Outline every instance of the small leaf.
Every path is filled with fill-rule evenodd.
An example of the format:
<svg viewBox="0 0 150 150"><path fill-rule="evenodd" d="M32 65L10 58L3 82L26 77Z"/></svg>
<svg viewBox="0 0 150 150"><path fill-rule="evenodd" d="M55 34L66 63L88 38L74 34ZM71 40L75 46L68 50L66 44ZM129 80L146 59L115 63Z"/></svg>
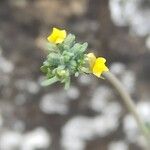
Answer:
<svg viewBox="0 0 150 150"><path fill-rule="evenodd" d="M72 47L75 41L75 36L73 34L69 34L66 38L63 43L64 45L68 45L70 49Z"/></svg>
<svg viewBox="0 0 150 150"><path fill-rule="evenodd" d="M60 55L56 53L51 53L47 56L47 60L50 66L55 66L59 65L60 61Z"/></svg>
<svg viewBox="0 0 150 150"><path fill-rule="evenodd" d="M88 47L88 43L86 42L84 43L83 43L80 49L80 52L84 52L87 48Z"/></svg>
<svg viewBox="0 0 150 150"><path fill-rule="evenodd" d="M63 45L63 51L69 51L70 50L70 46L68 45Z"/></svg>
<svg viewBox="0 0 150 150"><path fill-rule="evenodd" d="M65 85L64 89L65 87L65 90L69 89L70 85L70 78L69 76L66 80Z"/></svg>
<svg viewBox="0 0 150 150"><path fill-rule="evenodd" d="M49 53L52 52L59 52L59 51L58 47L54 44L50 43L47 43L47 48Z"/></svg>
<svg viewBox="0 0 150 150"><path fill-rule="evenodd" d="M40 68L43 73L47 73L47 66L41 66Z"/></svg>
<svg viewBox="0 0 150 150"><path fill-rule="evenodd" d="M46 67L50 66L49 62L47 60L43 62L43 66L48 66Z"/></svg>
<svg viewBox="0 0 150 150"><path fill-rule="evenodd" d="M87 43L79 44L81 43L78 43L74 44L74 45L71 49L72 52L74 52L76 58L77 55L83 55L85 50L87 49L88 45Z"/></svg>
<svg viewBox="0 0 150 150"><path fill-rule="evenodd" d="M43 81L41 84L43 86L47 86L52 84L60 80L56 77L54 77Z"/></svg>
<svg viewBox="0 0 150 150"><path fill-rule="evenodd" d="M83 67L79 68L81 70L79 70L82 74L82 72L85 73L83 72L88 73L92 72L88 69L90 68Z"/></svg>
<svg viewBox="0 0 150 150"><path fill-rule="evenodd" d="M51 78L55 75L53 75L51 70L49 69L51 68L47 68L47 74L46 75L49 80Z"/></svg>
<svg viewBox="0 0 150 150"><path fill-rule="evenodd" d="M74 45L71 49L72 52L75 52L79 50L81 46L81 44L78 43L74 44Z"/></svg>

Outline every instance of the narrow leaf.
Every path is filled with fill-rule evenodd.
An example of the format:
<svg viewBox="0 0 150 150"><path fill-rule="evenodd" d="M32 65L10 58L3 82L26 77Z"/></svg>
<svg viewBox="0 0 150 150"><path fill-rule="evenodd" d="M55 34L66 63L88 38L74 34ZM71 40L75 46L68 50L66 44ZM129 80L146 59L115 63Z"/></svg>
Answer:
<svg viewBox="0 0 150 150"><path fill-rule="evenodd" d="M60 80L56 77L53 77L53 78L45 80L40 84L43 86L47 86L52 84Z"/></svg>
<svg viewBox="0 0 150 150"><path fill-rule="evenodd" d="M62 44L67 45L70 47L72 47L75 41L75 36L73 34L69 34L64 41L65 42Z"/></svg>

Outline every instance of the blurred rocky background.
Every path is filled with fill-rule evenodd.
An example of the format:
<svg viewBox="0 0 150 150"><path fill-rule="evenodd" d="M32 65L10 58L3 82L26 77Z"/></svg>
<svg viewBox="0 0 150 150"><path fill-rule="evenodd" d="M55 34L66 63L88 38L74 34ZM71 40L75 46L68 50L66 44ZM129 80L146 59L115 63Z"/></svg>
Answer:
<svg viewBox="0 0 150 150"><path fill-rule="evenodd" d="M122 82L134 99L139 113L149 127L150 125L150 0L0 0L0 150L144 150L144 141L133 118L128 112L117 93L112 88L106 80L100 80L92 76L81 76L78 78L73 78L71 86L69 90L65 91L61 85L57 84L47 87L41 87L40 83L44 76L39 69L46 55L46 52L43 43L53 27L64 28L69 32L74 33L79 41L87 41L89 44L89 51L93 51L98 55L106 57L110 69Z"/></svg>

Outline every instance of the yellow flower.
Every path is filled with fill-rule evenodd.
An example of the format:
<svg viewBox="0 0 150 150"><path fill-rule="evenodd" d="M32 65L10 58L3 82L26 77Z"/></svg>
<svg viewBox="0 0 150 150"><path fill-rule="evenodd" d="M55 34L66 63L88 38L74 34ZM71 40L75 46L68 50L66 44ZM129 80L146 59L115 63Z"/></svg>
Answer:
<svg viewBox="0 0 150 150"><path fill-rule="evenodd" d="M91 70L94 75L98 77L101 77L101 74L104 72L109 71L109 70L106 66L105 64L106 60L105 58L101 57L96 58L94 54L92 53L88 53L90 54L87 54L88 59Z"/></svg>
<svg viewBox="0 0 150 150"><path fill-rule="evenodd" d="M47 40L52 43L59 44L57 43L62 43L66 37L66 31L65 30L61 30L56 28L53 28L53 30L51 34L47 37Z"/></svg>

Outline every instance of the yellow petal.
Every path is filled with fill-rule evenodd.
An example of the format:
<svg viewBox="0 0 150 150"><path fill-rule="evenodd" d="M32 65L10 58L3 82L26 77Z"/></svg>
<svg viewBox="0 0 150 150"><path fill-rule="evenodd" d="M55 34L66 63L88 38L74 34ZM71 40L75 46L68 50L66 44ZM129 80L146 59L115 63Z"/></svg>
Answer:
<svg viewBox="0 0 150 150"><path fill-rule="evenodd" d="M93 54L95 53L88 53L87 55L90 67L92 69L95 63L96 59L95 55Z"/></svg>
<svg viewBox="0 0 150 150"><path fill-rule="evenodd" d="M106 59L102 57L98 57L100 58L97 58L93 67L93 71L92 69L94 75L97 75L95 76L100 77L103 72L109 71L109 70L106 66L105 64L106 60Z"/></svg>
<svg viewBox="0 0 150 150"><path fill-rule="evenodd" d="M57 43L62 43L66 37L66 31L64 30L62 30L55 28L54 27L52 33L48 36L47 40L52 43L59 44Z"/></svg>

